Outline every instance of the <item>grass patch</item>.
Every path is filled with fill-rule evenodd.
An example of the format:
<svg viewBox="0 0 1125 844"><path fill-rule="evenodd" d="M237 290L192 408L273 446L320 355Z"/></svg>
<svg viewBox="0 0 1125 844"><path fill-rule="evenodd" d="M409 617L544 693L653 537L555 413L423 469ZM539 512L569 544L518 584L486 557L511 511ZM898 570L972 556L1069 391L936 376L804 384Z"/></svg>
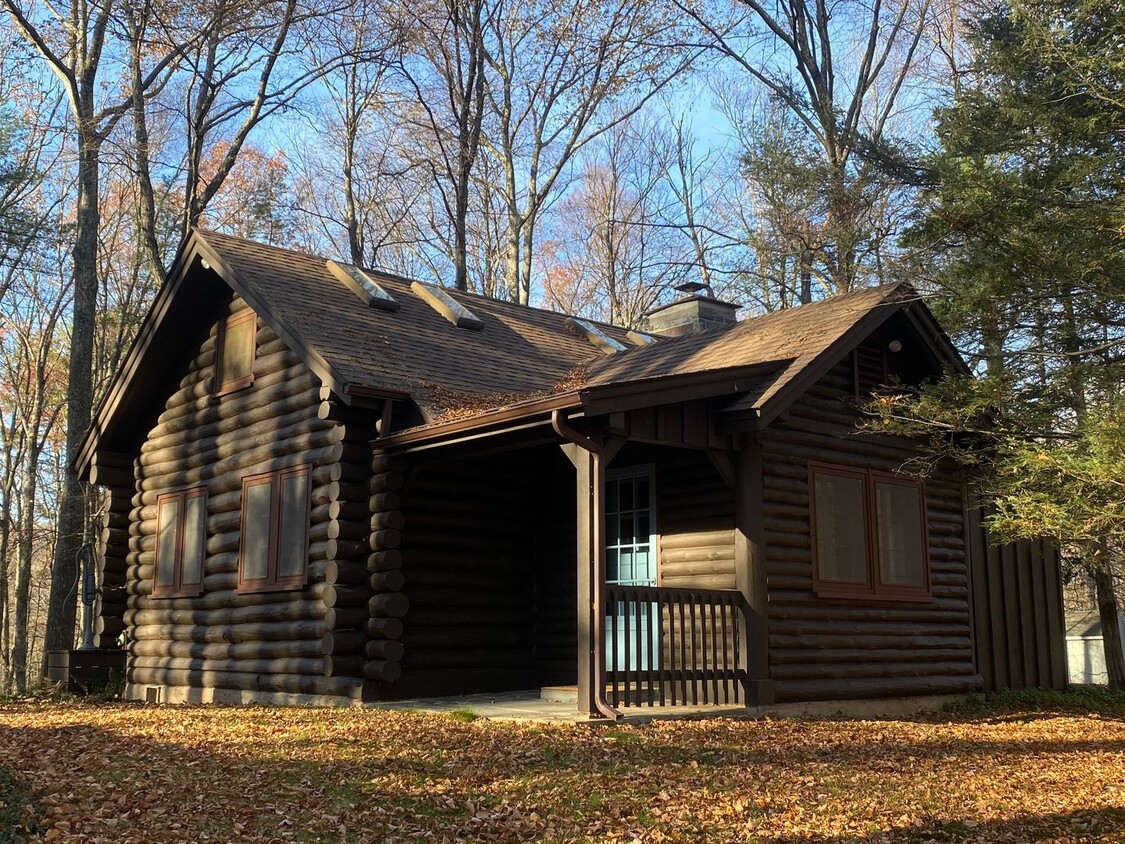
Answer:
<svg viewBox="0 0 1125 844"><path fill-rule="evenodd" d="M18 844L26 840L27 834L36 832L34 820L39 814L39 810L26 785L21 779L7 769L0 767L0 844Z"/></svg>
<svg viewBox="0 0 1125 844"><path fill-rule="evenodd" d="M1094 714L1113 717L1125 717L1125 692L1112 690L1102 686L1077 686L1065 691L1051 690L1013 690L984 694L975 694L948 705L944 711L954 715L976 717L1025 713L1046 714Z"/></svg>
<svg viewBox="0 0 1125 844"><path fill-rule="evenodd" d="M448 714L453 720L464 723L468 723L477 720L478 716L471 707L465 706L453 710Z"/></svg>

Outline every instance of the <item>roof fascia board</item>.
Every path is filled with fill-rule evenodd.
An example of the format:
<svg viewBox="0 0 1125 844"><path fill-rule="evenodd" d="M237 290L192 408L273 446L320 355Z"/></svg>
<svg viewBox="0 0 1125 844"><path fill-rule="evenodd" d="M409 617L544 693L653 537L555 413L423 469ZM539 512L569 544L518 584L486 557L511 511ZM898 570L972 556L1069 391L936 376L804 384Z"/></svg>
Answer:
<svg viewBox="0 0 1125 844"><path fill-rule="evenodd" d="M968 375L972 374L970 369L948 335L934 316L928 307L921 303L921 307L907 307L905 312L907 317L917 330L919 334L939 359L945 362L959 374Z"/></svg>
<svg viewBox="0 0 1125 844"><path fill-rule="evenodd" d="M466 418L414 429L372 441L372 446L378 450L415 448L425 443L427 448L434 447L456 440L463 440L466 433L476 437L496 435L527 426L528 421L542 414L549 423L549 414L556 409L581 409L581 399L578 392L574 391L502 408Z"/></svg>
<svg viewBox="0 0 1125 844"><path fill-rule="evenodd" d="M329 388L346 404L351 404L349 385L316 349L304 343L288 323L270 309L264 300L251 290L244 281L222 258L220 254L206 242L204 235L196 233L200 243L200 252L216 272L245 300L260 317L264 319L285 343L302 357L305 363L321 380L323 385Z"/></svg>
<svg viewBox="0 0 1125 844"><path fill-rule="evenodd" d="M671 376L657 376L641 380L587 387L580 391L587 415L592 416L713 397L726 394L743 392L759 385L748 382L779 371L786 362L782 360Z"/></svg>
<svg viewBox="0 0 1125 844"><path fill-rule="evenodd" d="M865 314L823 351L814 357L791 379L758 407L758 429L764 429L774 421L814 384L830 371L844 350L849 350L874 331L893 315L907 306L907 302L891 300L880 303Z"/></svg>
<svg viewBox="0 0 1125 844"><path fill-rule="evenodd" d="M77 453L70 463L78 477L86 477L96 455L98 442L120 403L142 360L155 339L173 301L180 288L195 257L199 255L199 237L193 232L183 243L172 264L172 271L158 292L113 382L103 397L81 442Z"/></svg>

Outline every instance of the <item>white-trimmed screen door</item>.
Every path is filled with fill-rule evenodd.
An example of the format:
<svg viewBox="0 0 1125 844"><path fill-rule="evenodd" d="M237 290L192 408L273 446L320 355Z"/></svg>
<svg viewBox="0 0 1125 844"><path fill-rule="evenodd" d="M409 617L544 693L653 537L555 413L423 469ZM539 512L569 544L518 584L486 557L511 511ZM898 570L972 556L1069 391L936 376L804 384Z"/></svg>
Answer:
<svg viewBox="0 0 1125 844"><path fill-rule="evenodd" d="M626 586L655 586L657 581L657 557L655 513L655 495L652 466L642 466L606 472L606 583ZM606 638L607 670L633 670L659 667L659 647L660 627L655 605L646 602L618 601L606 619ZM642 647L636 647L639 638Z"/></svg>

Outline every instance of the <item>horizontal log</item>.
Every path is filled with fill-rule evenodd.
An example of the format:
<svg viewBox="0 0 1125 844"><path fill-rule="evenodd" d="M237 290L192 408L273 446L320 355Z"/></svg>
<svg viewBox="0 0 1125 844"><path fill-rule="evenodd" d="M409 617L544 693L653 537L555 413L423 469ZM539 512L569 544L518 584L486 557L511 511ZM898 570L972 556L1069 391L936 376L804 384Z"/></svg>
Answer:
<svg viewBox="0 0 1125 844"><path fill-rule="evenodd" d="M175 625L200 626L207 629L236 630L245 625L257 625L265 623L311 621L322 623L324 608L319 599L309 599L270 603L239 607L221 607L213 609L172 608L163 606L165 601L150 609L127 609L123 617L125 622L131 626L154 625Z"/></svg>
<svg viewBox="0 0 1125 844"><path fill-rule="evenodd" d="M234 624L208 623L190 625L184 624L157 623L133 625L130 631L131 638L138 640L154 640L199 643L224 643L233 644L271 641L294 642L301 640L320 640L324 633L324 626L321 620L307 619L294 621L280 621L246 622Z"/></svg>
<svg viewBox="0 0 1125 844"><path fill-rule="evenodd" d="M540 641L533 633L530 626L485 628L452 625L444 626L419 627L412 624L409 630L403 634L403 641L406 647L411 648L450 650L489 647L531 647ZM576 646L573 637L566 637L570 655L576 654Z"/></svg>
<svg viewBox="0 0 1125 844"><path fill-rule="evenodd" d="M401 531L405 525L405 518L403 513L398 510L384 510L371 513L368 521L371 531L393 530L397 530Z"/></svg>
<svg viewBox="0 0 1125 844"><path fill-rule="evenodd" d="M402 552L398 550L387 550L371 553L367 558L367 567L368 571L373 573L394 570L402 568L403 562Z"/></svg>
<svg viewBox="0 0 1125 844"><path fill-rule="evenodd" d="M404 482L404 478L401 473L393 472L388 472L379 474L373 475L369 484L369 492L375 494L399 490L403 488Z"/></svg>
<svg viewBox="0 0 1125 844"><path fill-rule="evenodd" d="M200 688L208 688L346 697L351 696L358 687L354 678L326 678L321 675L279 674L262 674L246 671L205 671L131 666L127 670L127 678L132 684Z"/></svg>
<svg viewBox="0 0 1125 844"><path fill-rule="evenodd" d="M381 512L401 509L402 505L401 495L397 492L384 492L369 496L368 503L369 512Z"/></svg>
<svg viewBox="0 0 1125 844"><path fill-rule="evenodd" d="M371 534L369 541L370 550L377 551L393 550L399 547L402 540L402 532L398 530L381 530Z"/></svg>
<svg viewBox="0 0 1125 844"><path fill-rule="evenodd" d="M733 530L717 530L713 531L680 534L662 535L660 539L661 550L696 549L711 546L733 546Z"/></svg>
<svg viewBox="0 0 1125 844"><path fill-rule="evenodd" d="M449 625L492 627L530 627L533 622L533 614L530 608L522 608L499 606L461 607L439 606L425 606L420 604L412 607L409 613L409 625L411 630L434 626L443 627Z"/></svg>
<svg viewBox="0 0 1125 844"><path fill-rule="evenodd" d="M342 585L353 586L361 584L368 579L368 573L366 563L352 560L340 560L334 559L326 561L324 577L325 582L331 585Z"/></svg>
<svg viewBox="0 0 1125 844"><path fill-rule="evenodd" d="M366 622L365 631L370 638L397 639L403 635L404 626L402 620L398 618L390 618L382 617L380 618L369 618Z"/></svg>
<svg viewBox="0 0 1125 844"><path fill-rule="evenodd" d="M364 656L369 660L388 660L397 662L402 659L404 652L404 645L399 641L384 639L371 639L366 642L363 649Z"/></svg>
<svg viewBox="0 0 1125 844"><path fill-rule="evenodd" d="M915 650L894 649L882 650L840 648L811 651L807 650L777 650L771 654L771 665L776 667L783 665L807 665L817 666L824 664L878 662L896 662L919 663L942 662L972 662L972 650L968 647L962 648L942 648Z"/></svg>
<svg viewBox="0 0 1125 844"><path fill-rule="evenodd" d="M360 630L332 630L325 633L321 641L321 647L324 655L332 655L355 654L362 652L368 638L365 632Z"/></svg>
<svg viewBox="0 0 1125 844"><path fill-rule="evenodd" d="M322 592L322 600L326 608L343 607L356 607L366 605L371 595L366 588L358 588L336 585L326 584Z"/></svg>
<svg viewBox="0 0 1125 844"><path fill-rule="evenodd" d="M853 648L879 650L912 650L971 647L971 643L967 635L958 635L954 632L921 636L904 634L899 636L887 635L848 634L842 633L837 635L808 633L804 634L793 634L773 633L772 628L769 640L772 654L775 650L788 649L814 649Z"/></svg>
<svg viewBox="0 0 1125 844"><path fill-rule="evenodd" d="M361 629L367 623L369 616L368 608L362 607L334 607L324 610L324 622L326 630L345 629Z"/></svg>
<svg viewBox="0 0 1125 844"><path fill-rule="evenodd" d="M402 571L398 569L381 572L376 572L371 574L368 582L372 591L376 593L401 591L406 582L406 578Z"/></svg>
<svg viewBox="0 0 1125 844"><path fill-rule="evenodd" d="M405 653L402 664L408 669L423 668L509 668L514 670L532 667L532 651L529 647L520 649L497 649L409 650Z"/></svg>
<svg viewBox="0 0 1125 844"><path fill-rule="evenodd" d="M371 618L387 617L394 618L401 618L407 615L410 605L410 601L404 593L398 592L378 594L371 598L368 604L368 612Z"/></svg>
<svg viewBox="0 0 1125 844"><path fill-rule="evenodd" d="M198 610L221 609L272 604L286 604L314 598L319 599L326 584L314 583L300 591L241 593L234 590L224 590L206 593L201 596L190 598L157 598L134 596L129 598L129 609L179 609Z"/></svg>
<svg viewBox="0 0 1125 844"><path fill-rule="evenodd" d="M318 658L322 656L321 641L317 639L290 641L255 641L236 643L206 643L177 640L133 639L126 648L134 657L169 657L214 660L270 660L294 658Z"/></svg>
<svg viewBox="0 0 1125 844"><path fill-rule="evenodd" d="M134 469L130 466L126 468L94 465L89 468L88 481L91 485L120 488L130 490L134 489L135 485Z"/></svg>
<svg viewBox="0 0 1125 844"><path fill-rule="evenodd" d="M677 549L667 549L662 542L660 558L663 565L675 565L705 563L711 561L720 561L728 565L732 563L734 558L733 532L730 545L718 546L693 547Z"/></svg>
<svg viewBox="0 0 1125 844"><path fill-rule="evenodd" d="M350 655L325 655L322 660L321 671L324 677L362 677L364 669L364 660L362 656Z"/></svg>
<svg viewBox="0 0 1125 844"><path fill-rule="evenodd" d="M363 669L363 676L368 680L379 682L393 683L400 679L402 671L399 661L380 661L374 660L365 662Z"/></svg>
<svg viewBox="0 0 1125 844"><path fill-rule="evenodd" d="M144 668L189 671L214 672L242 672L262 674L300 674L321 675L323 667L322 658L305 657L295 658L261 659L199 659L182 657L132 656L128 663L131 668Z"/></svg>
<svg viewBox="0 0 1125 844"><path fill-rule="evenodd" d="M788 680L779 682L776 690L778 699L783 702L794 701L851 699L902 697L918 695L958 694L980 689L980 677L976 675L959 675L951 677L875 678L840 680Z"/></svg>
<svg viewBox="0 0 1125 844"><path fill-rule="evenodd" d="M404 456L398 455L390 455L383 453L373 455L370 465L371 470L373 474L378 474L390 472L404 473L410 465Z"/></svg>
<svg viewBox="0 0 1125 844"><path fill-rule="evenodd" d="M366 559L371 552L366 543L339 539L328 539L322 543L324 556L328 559L359 561Z"/></svg>

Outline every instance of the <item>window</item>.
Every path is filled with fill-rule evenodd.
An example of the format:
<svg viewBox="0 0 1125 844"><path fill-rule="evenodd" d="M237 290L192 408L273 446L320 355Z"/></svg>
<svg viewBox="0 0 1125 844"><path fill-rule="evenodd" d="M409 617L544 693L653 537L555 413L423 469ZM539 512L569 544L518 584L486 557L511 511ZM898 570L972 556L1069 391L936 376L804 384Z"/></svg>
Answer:
<svg viewBox="0 0 1125 844"><path fill-rule="evenodd" d="M157 535L153 597L189 597L201 594L203 586L203 565L206 523L206 492L202 487L159 495L157 502Z"/></svg>
<svg viewBox="0 0 1125 844"><path fill-rule="evenodd" d="M243 479L242 496L241 538L238 590L244 592L293 590L303 588L307 575L310 469L304 466L250 476Z"/></svg>
<svg viewBox="0 0 1125 844"><path fill-rule="evenodd" d="M213 391L215 395L222 395L253 384L253 365L256 348L256 314L251 310L245 310L228 318L219 324L216 342L217 351Z"/></svg>
<svg viewBox="0 0 1125 844"><path fill-rule="evenodd" d="M810 463L809 472L814 584L817 594L832 597L869 597L884 600L926 600L930 595L924 491L921 482L877 471Z"/></svg>

